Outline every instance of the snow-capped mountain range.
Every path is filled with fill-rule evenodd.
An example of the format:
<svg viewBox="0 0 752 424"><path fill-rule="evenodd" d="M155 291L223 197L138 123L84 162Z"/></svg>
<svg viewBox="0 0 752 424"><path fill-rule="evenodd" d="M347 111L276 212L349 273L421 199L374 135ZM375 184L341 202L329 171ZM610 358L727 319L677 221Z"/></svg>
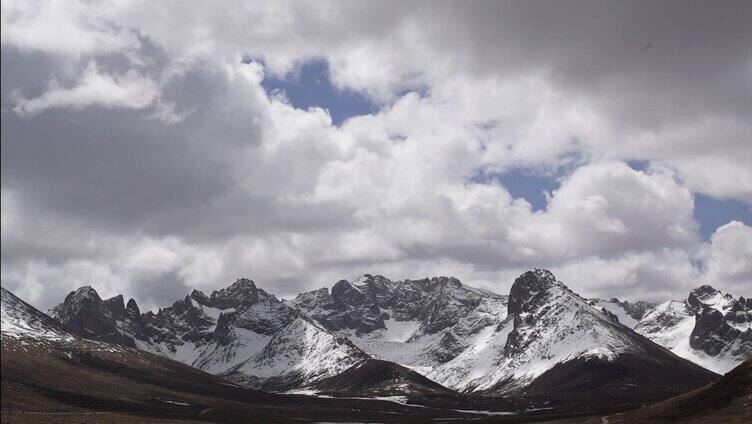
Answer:
<svg viewBox="0 0 752 424"><path fill-rule="evenodd" d="M331 294L325 289L304 293L296 297L289 304L324 325L330 330L349 339L358 347L373 357L401 364L444 384L431 373L441 365L451 360L475 343L475 339L484 329L497 327L507 315L507 297L461 284L457 279L444 277L423 280L394 282L382 276L366 275L352 282L341 280L332 287Z"/></svg>
<svg viewBox="0 0 752 424"><path fill-rule="evenodd" d="M128 345L168 357L214 374L226 374L245 385L278 389L295 387L338 374L369 357L348 340L328 331L320 324L302 314L256 286L250 279L240 279L227 288L212 292L210 297L195 289L190 295L159 311L140 314L133 298L125 306L121 295L103 301L93 288L87 286L70 293L62 303L51 310L49 314L65 324L68 329L89 338Z"/></svg>
<svg viewBox="0 0 752 424"><path fill-rule="evenodd" d="M573 292L547 271L538 269L525 273L516 280L507 296L473 288L449 277L398 281L367 274L353 281L342 280L327 288L304 293L289 301L278 300L246 278L209 295L196 291L160 311L141 313L132 298L126 305L121 295L103 301L92 287L81 287L49 312L72 332L90 338L126 345L166 356L248 386L272 390L313 390L331 384L336 375L358 375L354 370L367 364L395 364L410 390L433 390L420 375L455 391L500 394L553 390L549 382L571 371L566 365L586 364L635 370L623 387L648 382L638 368L683 374L688 387L711 374L678 357L683 357L719 373L727 370L751 356L750 301L719 294L704 286L692 292L686 302L667 302L659 305L584 298ZM657 345L670 349L674 355Z"/></svg>
<svg viewBox="0 0 752 424"><path fill-rule="evenodd" d="M746 359L752 357L752 299L736 298L729 294L723 294L710 286L704 285L691 291L686 300L680 301L669 301L659 304L647 312L634 327L635 331L642 334L673 352L717 373L726 373Z"/></svg>
<svg viewBox="0 0 752 424"><path fill-rule="evenodd" d="M40 356L40 352L73 361L80 360L75 356L75 352L86 351L89 358L93 355L115 357L128 360L133 363L148 364L147 353L115 343L89 339L67 329L65 325L45 314L19 298L4 288L0 288L1 295L0 302L0 326L2 337L3 361L6 355L10 356L21 355L27 358L34 358ZM3 373L5 373L5 362L3 362Z"/></svg>

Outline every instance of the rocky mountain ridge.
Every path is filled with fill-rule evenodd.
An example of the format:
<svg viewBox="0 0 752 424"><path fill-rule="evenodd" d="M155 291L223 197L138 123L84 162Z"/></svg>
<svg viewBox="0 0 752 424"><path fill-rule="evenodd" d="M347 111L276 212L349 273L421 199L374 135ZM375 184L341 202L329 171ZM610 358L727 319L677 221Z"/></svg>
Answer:
<svg viewBox="0 0 752 424"><path fill-rule="evenodd" d="M355 344L374 358L395 362L425 374L440 364L451 360L472 343L471 338L476 335L484 328L498 325L506 315L506 297L464 285L456 279L447 277L435 277L431 279L392 281L384 277L367 274L351 283L342 279L333 286L330 293L325 289L300 294L289 304L339 334L350 339Z"/></svg>
<svg viewBox="0 0 752 424"><path fill-rule="evenodd" d="M641 391L646 387L654 387L665 393L690 387L698 381L709 378L710 373L668 352L621 324L615 315L593 306L585 299L559 281L548 270L536 269L517 277L510 290L507 318L473 347L429 374L438 382L465 392L477 392L489 395L541 394L565 397L569 395L599 392L600 396L627 397L644 395ZM668 378L673 379L673 386L660 383ZM577 386L567 385L567 381L581 381Z"/></svg>
<svg viewBox="0 0 752 424"><path fill-rule="evenodd" d="M138 315L135 300L124 306L122 296L97 301L91 288L78 289L50 312L73 330L89 331L83 310L107 322L93 336L167 356L211 373L222 375L239 383L268 390L315 389L317 382L353 387L357 385L332 379L340 375L363 375L352 370L364 363L390 363L406 368L444 386L460 391L502 394L521 391L551 369L567 362L583 360L608 363L628 351L649 351L652 356L665 356L624 326L621 320L645 314L650 304L613 301L603 306L603 301L586 300L556 280L549 271L535 269L517 279L508 297L468 286L451 277L397 281L368 274L353 281L340 280L331 287L304 293L289 301L281 301L245 278L208 295L196 290L170 307ZM702 381L710 377L694 371Z"/></svg>
<svg viewBox="0 0 752 424"><path fill-rule="evenodd" d="M62 324L2 288L0 303L2 329L2 422L98 422L138 423L147 422L214 422L218 423L275 422L342 422L367 421L416 423L428 420L454 420L482 418L482 414L454 410L463 399L444 400L438 408L377 399L369 400L343 397L269 393L244 387L176 361L135 348L81 337L68 332ZM349 388L378 396L381 379L367 377L386 373L389 380L412 385L421 393L444 393L448 390L418 375L373 361L368 361L351 372L361 374L360 378L325 379L326 388L335 393ZM488 407L525 410L525 403L516 405L505 402L483 404ZM109 301L107 306L120 306Z"/></svg>
<svg viewBox="0 0 752 424"><path fill-rule="evenodd" d="M70 331L83 336L130 346L168 357L214 374L224 375L254 387L265 386L282 389L292 385L307 385L318 379L332 376L368 357L345 340L335 336L322 327L301 316L299 312L257 287L252 280L240 279L230 286L207 295L197 290L172 305L157 312L119 314L122 297L103 300L90 287L83 287L68 295L65 301L51 310L51 315L65 324ZM271 366L274 359L285 361L287 352L296 352L299 363L320 363L320 356L342 358L319 368L317 372L308 369L303 371L293 366ZM305 334L308 338L286 337L283 334ZM246 374L244 370L264 370L251 375ZM137 310L137 305L130 300L131 311ZM309 346L310 340L320 342L315 346ZM100 325L91 327L92 321L100 321Z"/></svg>
<svg viewBox="0 0 752 424"><path fill-rule="evenodd" d="M752 299L736 298L730 294L724 294L708 285L703 285L691 291L685 300L664 302L656 306L645 315L634 327L635 331L647 337L677 354L718 373L725 373L752 356Z"/></svg>

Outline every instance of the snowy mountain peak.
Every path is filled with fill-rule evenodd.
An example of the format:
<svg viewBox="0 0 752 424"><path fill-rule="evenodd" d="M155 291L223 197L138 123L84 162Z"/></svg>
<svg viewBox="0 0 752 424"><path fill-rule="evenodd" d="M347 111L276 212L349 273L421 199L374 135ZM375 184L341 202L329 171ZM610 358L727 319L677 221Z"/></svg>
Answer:
<svg viewBox="0 0 752 424"><path fill-rule="evenodd" d="M626 301L622 301L617 298L612 298L609 300L594 298L589 300L590 304L595 307L600 308L616 316L619 322L633 329L643 317L657 306L657 303L653 303L640 300L635 302Z"/></svg>
<svg viewBox="0 0 752 424"><path fill-rule="evenodd" d="M141 314L140 309L138 306L136 301L132 298L130 298L127 303L126 308L127 311L136 316L140 316Z"/></svg>
<svg viewBox="0 0 752 424"><path fill-rule="evenodd" d="M231 369L225 376L237 382L277 390L285 390L295 387L306 387L318 380L336 375L370 357L345 338L337 336L309 318L298 316L271 337L267 344L256 354Z"/></svg>
<svg viewBox="0 0 752 424"><path fill-rule="evenodd" d="M634 379L641 378L639 368L653 365L652 360L663 362L661 366L677 368L702 376L703 371L672 355L620 323L615 314L586 300L556 279L550 271L535 268L519 276L511 286L507 311L509 315L497 325L482 328L455 357L430 371L427 375L445 386L469 392L479 391L488 394L524 393L529 388L546 392L565 391L561 385L570 380L569 375L575 378L581 366L592 371L592 376L578 382L577 391L589 386L600 388L605 376L615 373L631 374L628 378L607 387L619 396L637 386ZM452 338L442 338L442 341L453 343Z"/></svg>
<svg viewBox="0 0 752 424"><path fill-rule="evenodd" d="M66 298L66 302L73 302L77 303L82 302L89 300L96 301L102 300L98 293L93 287L87 285L81 287L74 291L70 292Z"/></svg>
<svg viewBox="0 0 752 424"><path fill-rule="evenodd" d="M719 291L709 285L705 284L706 285L701 285L691 291L689 297L706 298L710 296L713 296L719 293Z"/></svg>
<svg viewBox="0 0 752 424"><path fill-rule="evenodd" d="M614 331L613 324L619 325L615 315L603 309L594 308L582 298L556 279L550 271L537 269L525 273L516 279L510 290L508 312L514 319L514 328L510 333L504 348L506 354L513 356L530 354L531 346L536 346L532 350L537 352L549 350L552 345L565 340L568 334L580 334L583 347L587 345L587 338L592 338L592 348L606 355L610 355L624 348L626 344L619 341L612 346L605 342ZM567 322L561 322L564 317ZM571 353L576 353L574 348Z"/></svg>
<svg viewBox="0 0 752 424"><path fill-rule="evenodd" d="M331 297L327 286L319 289L298 294L295 298L290 301L285 302L293 307L296 305L300 305L309 310L313 310L318 305L331 300Z"/></svg>
<svg viewBox="0 0 752 424"><path fill-rule="evenodd" d="M126 315L126 310L122 295L116 296L103 301L94 288L86 285L74 291L70 292L63 302L52 309L49 314L65 325L70 332L87 338L129 346L136 347L133 338L119 330L116 323Z"/></svg>
<svg viewBox="0 0 752 424"><path fill-rule="evenodd" d="M705 306L713 308L723 312L730 308L734 300L733 296L729 294L724 294L709 285L702 285L690 292L687 298L687 303L694 313L699 313Z"/></svg>
<svg viewBox="0 0 752 424"><path fill-rule="evenodd" d="M214 307L222 309L233 308L237 308L243 305L253 304L259 302L259 290L251 279L241 278L230 286L221 290L212 292L210 299L210 304Z"/></svg>
<svg viewBox="0 0 752 424"><path fill-rule="evenodd" d="M386 277L379 275L365 274L352 282L353 285L360 287L365 286L385 288L389 286L391 282Z"/></svg>
<svg viewBox="0 0 752 424"><path fill-rule="evenodd" d="M432 277L429 281L429 290L449 290L462 288L463 284L456 278L443 276L436 277Z"/></svg>
<svg viewBox="0 0 752 424"><path fill-rule="evenodd" d="M353 287L362 292L370 300L382 301L389 297L393 292L396 284L384 276L378 275L365 274L351 283Z"/></svg>
<svg viewBox="0 0 752 424"><path fill-rule="evenodd" d="M195 289L190 293L190 298L194 300L201 305L205 306L210 304L210 298L205 294L201 291Z"/></svg>
<svg viewBox="0 0 752 424"><path fill-rule="evenodd" d="M526 272L519 276L514 282L510 289L508 308L508 314L517 314L530 311L538 307L539 300L543 298L547 291L552 288L557 287L568 290L562 283L558 282L550 271L541 269L535 269Z"/></svg>
<svg viewBox="0 0 752 424"><path fill-rule="evenodd" d="M331 288L331 297L338 302L355 306L359 306L365 304L368 300L365 293L360 288L346 280L340 280ZM361 286L365 286L365 284L361 284Z"/></svg>
<svg viewBox="0 0 752 424"><path fill-rule="evenodd" d="M704 285L692 290L684 301L668 301L657 306L644 316L634 328L639 333L679 355L718 373L725 373L747 358L752 357L752 302L741 297L735 298L729 294L724 294L709 285Z"/></svg>

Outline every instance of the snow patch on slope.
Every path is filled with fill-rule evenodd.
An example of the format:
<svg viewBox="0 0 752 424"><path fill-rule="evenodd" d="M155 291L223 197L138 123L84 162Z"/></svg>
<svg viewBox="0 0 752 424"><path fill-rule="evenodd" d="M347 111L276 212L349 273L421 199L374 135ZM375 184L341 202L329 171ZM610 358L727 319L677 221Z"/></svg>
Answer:
<svg viewBox="0 0 752 424"><path fill-rule="evenodd" d="M335 375L368 358L358 348L307 319L298 317L278 333L274 335L267 345L258 354L235 367L232 371L260 378L269 378L293 375L303 377L307 383L326 377Z"/></svg>
<svg viewBox="0 0 752 424"><path fill-rule="evenodd" d="M513 323L510 318L499 326L493 325L486 327L482 330L469 341L469 346L449 362L440 365L426 374L427 377L447 387L463 390L473 381L482 378L492 372L499 356L503 351L508 336L513 327Z"/></svg>
<svg viewBox="0 0 752 424"><path fill-rule="evenodd" d="M509 299L509 318L495 331L496 335L487 342L497 354L467 351L460 355L460 361L465 360L465 368L478 377L473 379L452 371L464 369L461 365L453 369L451 361L447 366L447 373L438 377L459 389L474 391L490 390L508 392L524 387L545 372L557 365L580 358L597 358L603 361L614 361L619 355L629 352L639 353L641 349L636 336L625 326L616 322L599 308L592 306L584 299L556 280L550 272L538 269L521 275L512 286Z"/></svg>
<svg viewBox="0 0 752 424"><path fill-rule="evenodd" d="M596 306L601 307L614 314L618 318L619 322L628 327L633 328L637 325L638 321L629 315L629 313L620 305L614 302L608 301L600 300L596 302Z"/></svg>
<svg viewBox="0 0 752 424"><path fill-rule="evenodd" d="M240 328L234 328L235 340L227 345L222 345L214 343L206 347L199 355L193 363L193 366L213 374L219 374L228 371L242 362L259 354L273 337L269 335L258 334L252 331Z"/></svg>
<svg viewBox="0 0 752 424"><path fill-rule="evenodd" d="M742 359L723 353L716 356L711 356L699 349L695 349L690 346L691 335L695 326L695 317L685 301L667 301L657 306L641 320L635 328L635 331L645 336L654 342L668 349L677 355L693 362L698 365L717 373L724 374L741 363ZM709 306L721 311L730 309L728 300L721 295L708 298Z"/></svg>
<svg viewBox="0 0 752 424"><path fill-rule="evenodd" d="M3 288L1 296L0 311L1 332L3 336L15 338L26 338L41 339L57 341L72 341L76 339L69 333L57 328L47 321L47 317L36 311L27 304Z"/></svg>

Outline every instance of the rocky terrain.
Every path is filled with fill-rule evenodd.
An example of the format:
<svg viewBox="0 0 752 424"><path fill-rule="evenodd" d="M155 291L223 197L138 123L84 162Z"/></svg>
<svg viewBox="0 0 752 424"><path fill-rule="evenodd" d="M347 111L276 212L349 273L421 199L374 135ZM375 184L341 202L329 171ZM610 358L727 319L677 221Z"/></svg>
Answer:
<svg viewBox="0 0 752 424"><path fill-rule="evenodd" d="M669 398L711 383L719 377L708 369L732 368L750 356L750 301L719 293L708 285L692 291L685 301L656 304L583 298L545 270L535 269L518 276L506 296L470 287L451 277L397 281L369 274L353 281L340 280L331 287L303 293L290 300L279 300L247 279L240 279L228 287L208 294L197 291L156 312L141 312L136 302L119 296L103 300L91 286L73 291L46 316L3 289L3 386L16 409L24 409L24 399L65 410L77 395L61 400L30 388L44 375L23 358L32 357L45 361L52 375L74 375L77 367L94 374L124 368L129 380L135 374L155 385L174 367L184 367L194 378L241 390L244 386L269 392L298 393L324 399L369 398L386 400L386 410L413 405L452 412L469 410L481 415L510 410L512 415L542 418L629 407ZM90 407L118 401L109 398L96 400ZM5 371L19 376L9 384ZM191 402L164 397L177 405ZM128 407L117 413L132 414ZM156 406L164 406L158 395Z"/></svg>
<svg viewBox="0 0 752 424"><path fill-rule="evenodd" d="M658 305L658 303L642 301L633 302L625 301L621 301L616 298L611 298L610 300L592 299L588 302L594 307L602 308L616 316L619 322L630 328L634 328L641 319L654 308Z"/></svg>
<svg viewBox="0 0 752 424"><path fill-rule="evenodd" d="M647 424L664 423L704 424L719 423L747 423L752 422L752 359L748 359L726 374L718 381L709 385L679 396L631 411L602 417L584 418L579 418L575 420L557 421L561 423L591 423L595 424L610 423L643 423Z"/></svg>
<svg viewBox="0 0 752 424"><path fill-rule="evenodd" d="M352 283L344 280L338 282L331 288L331 295L326 288L298 295L290 304L297 309L341 335L349 339L372 357L397 363L435 379L430 373L442 364L447 363L475 344L477 338L482 336L484 332L499 325L507 315L507 297L464 285L454 278L440 277L429 279L394 282L382 276L366 275Z"/></svg>
<svg viewBox="0 0 752 424"><path fill-rule="evenodd" d="M157 312L136 313L138 306L131 298L125 308L121 308L123 299L120 295L103 301L91 287L83 287L68 295L65 301L51 310L50 314L64 324L68 330L81 336L135 347L179 361L214 374L225 375L248 386L283 389L309 385L318 379L331 377L369 357L346 339L339 337L255 285L250 279L240 279L227 288L212 292L209 296L195 290L183 299Z"/></svg>
<svg viewBox="0 0 752 424"><path fill-rule="evenodd" d="M647 313L634 327L635 331L642 334L679 355L718 373L725 373L752 356L752 299L736 298L729 294L723 294L710 286L704 285L691 291L684 301L669 301L659 304Z"/></svg>
<svg viewBox="0 0 752 424"><path fill-rule="evenodd" d="M81 423L206 422L227 423L272 422L368 421L406 423L485 417L483 414L456 411L457 407L435 408L408 405L401 399L364 400L345 397L321 397L268 393L243 387L165 357L133 348L107 342L82 338L66 331L60 323L29 305L2 288L2 423Z"/></svg>
<svg viewBox="0 0 752 424"><path fill-rule="evenodd" d="M457 393L479 393L492 396L529 395L563 398L599 391L635 401L666 398L710 382L717 376L664 350L630 328L650 316L652 305L645 302L631 302L588 300L576 294L547 271L536 269L517 278L508 296L470 287L451 277L397 281L369 273L353 281L340 280L331 287L303 293L288 301L281 301L245 278L209 295L196 291L160 311L140 313L133 299L124 304L122 296L103 300L88 286L71 293L50 312L70 331L81 336L137 348L174 359L249 387L270 391L329 392L337 389L349 394L403 395L451 390ZM562 383L562 378L578 381L573 372L586 376L575 388ZM374 368L395 376L391 379L373 379Z"/></svg>
<svg viewBox="0 0 752 424"><path fill-rule="evenodd" d="M525 273L516 279L511 288L508 303L508 316L489 337L488 353L476 348L472 353L484 359L471 361L471 354L464 355L443 365L431 375L455 374L478 376L474 378L462 377L460 386L448 385L463 391L499 395L519 394L542 395L559 398L588 396L597 393L601 397L611 396L622 399L648 397L660 398L673 391L677 394L713 380L713 374L670 353L620 323L614 315L590 305L588 301L572 291L546 270L537 269Z"/></svg>
<svg viewBox="0 0 752 424"><path fill-rule="evenodd" d="M278 394L249 389L165 357L122 345L84 338L68 332L60 323L2 289L2 423L135 423L148 422L171 423L322 422L360 422L415 423L494 419L498 422L525 422L583 414L565 405L560 409L523 399L474 398L457 394L399 365L379 360L367 360L334 377L322 379L320 389L332 395ZM615 406L590 401L593 410L613 410ZM409 396L393 395L402 392L402 385L410 386L415 393ZM360 396L343 394L357 392Z"/></svg>

